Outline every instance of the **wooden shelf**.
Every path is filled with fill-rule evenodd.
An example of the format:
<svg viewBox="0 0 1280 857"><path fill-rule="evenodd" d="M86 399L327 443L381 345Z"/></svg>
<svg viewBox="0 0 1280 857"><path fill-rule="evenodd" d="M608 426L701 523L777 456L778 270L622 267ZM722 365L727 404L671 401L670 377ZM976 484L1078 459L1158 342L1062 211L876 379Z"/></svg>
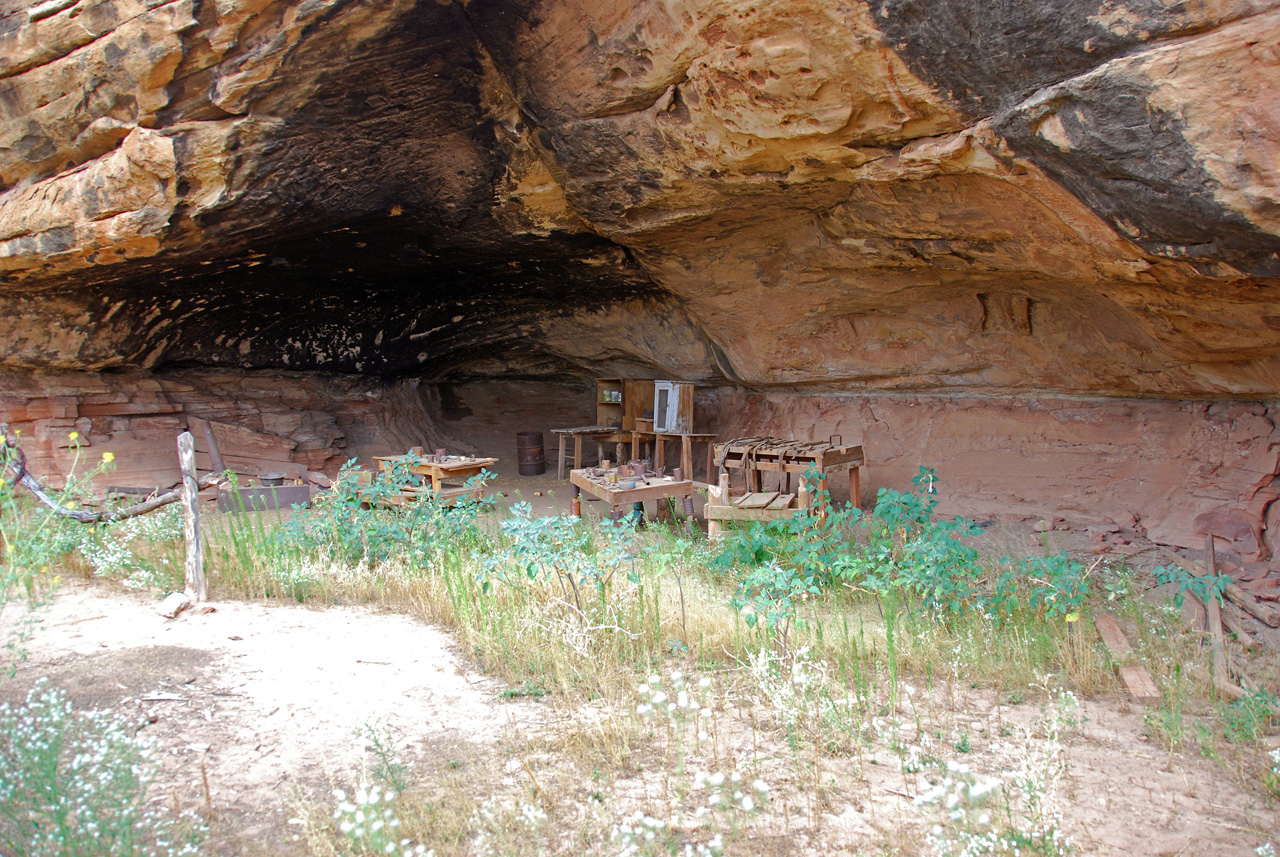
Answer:
<svg viewBox="0 0 1280 857"><path fill-rule="evenodd" d="M595 395L596 409L596 421L598 425L616 427L623 431L631 431L635 426L635 420L643 415L644 411L652 407L654 393L653 380L635 379L598 379L596 383ZM606 393L620 397L621 401L607 401Z"/></svg>

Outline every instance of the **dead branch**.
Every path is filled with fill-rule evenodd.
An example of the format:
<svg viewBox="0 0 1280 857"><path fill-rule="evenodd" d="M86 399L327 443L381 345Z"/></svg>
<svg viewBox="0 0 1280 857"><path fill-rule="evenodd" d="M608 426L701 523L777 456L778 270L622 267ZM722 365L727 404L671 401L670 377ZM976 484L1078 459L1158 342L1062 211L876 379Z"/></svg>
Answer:
<svg viewBox="0 0 1280 857"><path fill-rule="evenodd" d="M131 506L120 509L97 511L66 508L46 492L40 482L25 469L25 457L20 448L7 442L7 425L0 422L0 455L3 459L7 474L12 473L11 485L21 484L30 491L35 498L59 516L69 518L85 524L108 523L142 515L181 500L183 496L183 490L181 486ZM200 488L208 488L221 482L221 475L212 473L200 478L198 483Z"/></svg>

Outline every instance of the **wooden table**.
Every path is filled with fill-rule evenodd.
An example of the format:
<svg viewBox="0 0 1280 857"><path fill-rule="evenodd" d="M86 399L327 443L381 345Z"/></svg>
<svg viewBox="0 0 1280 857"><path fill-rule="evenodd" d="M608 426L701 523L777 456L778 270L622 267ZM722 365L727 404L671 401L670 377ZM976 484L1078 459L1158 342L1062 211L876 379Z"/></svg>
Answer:
<svg viewBox="0 0 1280 857"><path fill-rule="evenodd" d="M654 468L664 467L664 451L666 442L678 440L681 444L681 465L685 476L692 480L694 475L692 449L693 443L705 443L707 447L706 467L706 478L708 483L713 482L713 453L715 434L705 433L675 433L636 429L631 432L631 459L640 459L640 445L645 438L652 438L654 445Z"/></svg>
<svg viewBox="0 0 1280 857"><path fill-rule="evenodd" d="M644 478L635 478L636 488L622 487L633 477L625 477L617 484L610 484L605 473L597 469L578 469L570 472L570 481L576 495L578 491L585 492L605 502L611 508L611 517L616 520L622 507L651 500L692 497L694 486L690 478L678 482L671 477L658 478L651 475Z"/></svg>
<svg viewBox="0 0 1280 857"><path fill-rule="evenodd" d="M408 497L432 492L441 503L451 503L464 496L478 497L482 489L478 486L470 489L465 486L446 486L444 480L449 479L465 481L498 462L497 458L477 458L465 456L446 456L443 461L430 461L427 456L410 455L373 457L383 472L390 472L396 463L405 463L410 474L428 477L431 481L431 488L427 489L414 486L405 486L400 490Z"/></svg>
<svg viewBox="0 0 1280 857"><path fill-rule="evenodd" d="M620 442L622 433L618 427L597 425L557 429L550 430L558 436L558 458L557 479L565 479L565 468L567 440L571 436L574 442L573 465L574 470L582 468L583 464L582 459L583 437L592 437L596 439L598 458L603 460L603 442L608 439Z"/></svg>

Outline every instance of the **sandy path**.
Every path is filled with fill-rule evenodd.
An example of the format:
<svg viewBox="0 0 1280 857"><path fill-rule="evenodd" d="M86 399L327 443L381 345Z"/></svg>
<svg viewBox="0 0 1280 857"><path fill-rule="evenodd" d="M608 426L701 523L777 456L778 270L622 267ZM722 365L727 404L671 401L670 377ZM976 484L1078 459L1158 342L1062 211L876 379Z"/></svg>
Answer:
<svg viewBox="0 0 1280 857"><path fill-rule="evenodd" d="M367 724L383 723L395 737L400 756L408 761L432 752L465 754L500 738L504 730L541 721L541 706L500 700L502 685L463 666L448 635L409 617L358 607L308 607L219 602L216 612L167 620L157 613L154 600L103 587L70 585L54 601L29 645L30 659L0 691L0 700L15 701L42 675L64 688L78 705L115 708L137 717L143 733L154 738L165 752L165 774L156 796L231 818L239 848L251 842L273 851L289 839L292 795L323 796L333 782L349 783L360 772L366 743L361 734Z"/></svg>

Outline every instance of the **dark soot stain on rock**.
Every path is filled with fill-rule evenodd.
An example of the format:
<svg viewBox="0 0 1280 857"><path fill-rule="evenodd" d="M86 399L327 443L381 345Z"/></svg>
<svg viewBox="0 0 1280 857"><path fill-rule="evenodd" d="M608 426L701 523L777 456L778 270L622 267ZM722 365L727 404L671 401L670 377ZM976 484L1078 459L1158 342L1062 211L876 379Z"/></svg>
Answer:
<svg viewBox="0 0 1280 857"><path fill-rule="evenodd" d="M1150 253L1164 257L1224 262L1252 276L1280 276L1280 237L1259 230L1242 215L1223 206L1214 196L1215 181L1203 168L1194 148L1185 140L1180 119L1149 104L1149 88L1113 77L1083 85L1067 84L1034 109L1007 114L996 126L1019 153L1028 157L1122 233ZM1071 147L1062 149L1034 130L1050 111L1057 114Z"/></svg>
<svg viewBox="0 0 1280 857"><path fill-rule="evenodd" d="M1139 35L1158 36L1178 29L1184 19L1183 4L1168 6L1155 0L1125 0L1113 5L1113 17L1123 14L1126 24L1122 31L1110 32L1099 20L1104 12L1100 0L910 0L871 0L872 18L913 72L946 96L972 118L980 118L1010 107L1040 88L1079 75L1143 42Z"/></svg>
<svg viewBox="0 0 1280 857"><path fill-rule="evenodd" d="M66 297L104 308L123 301L120 316L156 319L137 328L127 350L141 356L161 346L164 364L190 364L363 373L389 376L404 373L443 373L473 361L518 354L539 360L539 338L529 332L550 316L586 311L637 297L665 294L608 240L589 235L557 235L549 238L515 237L480 218L469 232L424 224L408 212L402 217L378 216L309 235L275 239L232 255L168 266L154 262L132 269L118 280L102 280L65 290ZM174 296L182 296L182 304L172 307Z"/></svg>

